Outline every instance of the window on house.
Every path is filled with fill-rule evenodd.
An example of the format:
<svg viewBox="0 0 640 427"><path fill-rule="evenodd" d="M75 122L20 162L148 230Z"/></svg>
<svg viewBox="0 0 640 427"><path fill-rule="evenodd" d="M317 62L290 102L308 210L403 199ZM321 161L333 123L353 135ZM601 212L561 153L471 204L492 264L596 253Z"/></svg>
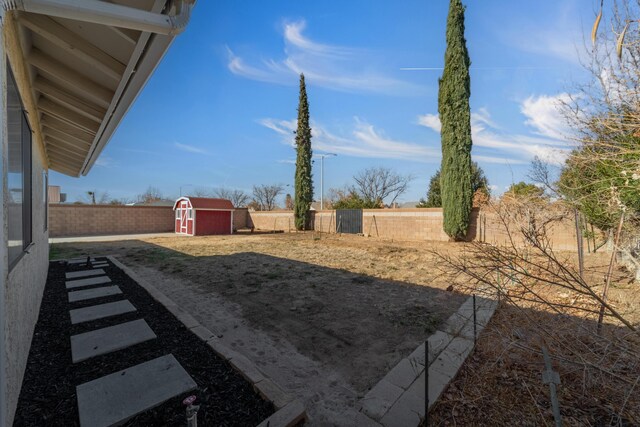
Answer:
<svg viewBox="0 0 640 427"><path fill-rule="evenodd" d="M31 133L26 114L23 108L15 81L8 64L7 65L7 124L8 146L8 171L7 175L8 185L8 254L10 267L14 265L32 241L31 202L32 189L31 164L32 156Z"/></svg>
<svg viewBox="0 0 640 427"><path fill-rule="evenodd" d="M180 209L176 209L176 219L179 220L181 216L181 211Z"/></svg>
<svg viewBox="0 0 640 427"><path fill-rule="evenodd" d="M44 224L44 231L48 231L48 173L47 171L43 171L43 190Z"/></svg>

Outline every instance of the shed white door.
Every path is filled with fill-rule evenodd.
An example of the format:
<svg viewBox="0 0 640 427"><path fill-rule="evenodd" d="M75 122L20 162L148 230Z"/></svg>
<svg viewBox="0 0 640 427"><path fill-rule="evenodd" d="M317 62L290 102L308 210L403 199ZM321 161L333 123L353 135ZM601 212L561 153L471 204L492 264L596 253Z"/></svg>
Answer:
<svg viewBox="0 0 640 427"><path fill-rule="evenodd" d="M180 206L181 210L180 226L180 233L184 234L188 234L188 212L190 208L187 201L182 201Z"/></svg>

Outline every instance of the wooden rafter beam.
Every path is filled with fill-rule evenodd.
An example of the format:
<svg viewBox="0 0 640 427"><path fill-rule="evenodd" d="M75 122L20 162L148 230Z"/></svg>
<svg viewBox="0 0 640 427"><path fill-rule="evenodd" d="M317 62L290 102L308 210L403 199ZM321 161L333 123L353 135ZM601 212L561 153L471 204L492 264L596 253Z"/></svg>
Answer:
<svg viewBox="0 0 640 427"><path fill-rule="evenodd" d="M67 175L76 177L80 175L80 168L74 168L70 167L63 162L58 161L53 159L51 159L49 163L51 169Z"/></svg>
<svg viewBox="0 0 640 427"><path fill-rule="evenodd" d="M64 82L78 91L82 95L104 108L108 108L113 96L113 92L107 88L94 82L83 75L36 49L33 49L27 59L30 64Z"/></svg>
<svg viewBox="0 0 640 427"><path fill-rule="evenodd" d="M52 19L43 15L23 13L19 19L22 25L78 58L93 67L102 72L117 82L121 79L126 67L126 66L94 45Z"/></svg>
<svg viewBox="0 0 640 427"><path fill-rule="evenodd" d="M106 26L133 47L136 44L139 36L139 32L136 34L135 30L124 29L112 26Z"/></svg>
<svg viewBox="0 0 640 427"><path fill-rule="evenodd" d="M64 140L59 139L46 134L45 135L45 139L47 142L47 144L54 146L68 152L80 155L86 157L89 151L89 147L79 147L75 145Z"/></svg>
<svg viewBox="0 0 640 427"><path fill-rule="evenodd" d="M106 110L95 105L82 100L72 95L60 88L52 82L39 75L34 82L33 87L42 94L59 104L98 123L101 123L106 113Z"/></svg>
<svg viewBox="0 0 640 427"><path fill-rule="evenodd" d="M89 141L77 138L71 135L66 134L54 128L43 126L43 132L47 137L51 137L57 139L55 140L64 141L78 149L84 149L88 150L91 146L91 141Z"/></svg>
<svg viewBox="0 0 640 427"><path fill-rule="evenodd" d="M41 122L44 127L52 128L58 131L83 141L89 140L93 142L94 136L76 127L70 125L64 121L60 120L57 118L48 114L47 112L43 112Z"/></svg>
<svg viewBox="0 0 640 427"><path fill-rule="evenodd" d="M82 164L84 160L83 156L66 151L59 148L54 145L47 143L47 150L52 158L66 159L73 162Z"/></svg>
<svg viewBox="0 0 640 427"><path fill-rule="evenodd" d="M70 125L85 131L91 135L95 135L99 127L99 124L79 114L44 97L39 99L38 108L42 111L63 121Z"/></svg>

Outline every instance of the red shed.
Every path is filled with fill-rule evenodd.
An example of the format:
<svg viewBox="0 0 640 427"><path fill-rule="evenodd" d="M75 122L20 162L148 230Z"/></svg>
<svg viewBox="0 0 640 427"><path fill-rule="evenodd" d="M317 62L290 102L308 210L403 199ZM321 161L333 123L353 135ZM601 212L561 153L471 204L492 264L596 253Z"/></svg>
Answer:
<svg viewBox="0 0 640 427"><path fill-rule="evenodd" d="M233 215L234 207L231 201L224 199L189 197L181 197L174 203L175 219L175 232L178 234L191 235L225 235L232 234L233 230Z"/></svg>

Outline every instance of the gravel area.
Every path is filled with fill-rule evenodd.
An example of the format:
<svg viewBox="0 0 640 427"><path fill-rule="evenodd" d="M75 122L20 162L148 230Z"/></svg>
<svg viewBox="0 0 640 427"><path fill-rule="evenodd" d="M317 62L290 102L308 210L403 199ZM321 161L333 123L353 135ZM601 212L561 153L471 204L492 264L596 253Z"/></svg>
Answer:
<svg viewBox="0 0 640 427"><path fill-rule="evenodd" d="M200 408L197 421L203 426L239 426L256 425L274 412L272 404L263 400L253 389L250 384L143 289L118 268L109 263L105 270L112 281L122 289L123 295L100 298L71 304L67 300L64 273L68 271L81 271L85 266L69 267L59 262L52 262L34 335L18 405L14 426L74 426L79 424L75 386L167 354L172 353L198 385L196 390L176 397L151 410L130 419L125 425L133 426L146 425L186 425L185 411L181 401L188 395L195 394ZM70 336L144 317L158 338L122 350L100 356L75 364L71 362ZM70 324L69 309L127 299L137 308L136 312L74 325Z"/></svg>

